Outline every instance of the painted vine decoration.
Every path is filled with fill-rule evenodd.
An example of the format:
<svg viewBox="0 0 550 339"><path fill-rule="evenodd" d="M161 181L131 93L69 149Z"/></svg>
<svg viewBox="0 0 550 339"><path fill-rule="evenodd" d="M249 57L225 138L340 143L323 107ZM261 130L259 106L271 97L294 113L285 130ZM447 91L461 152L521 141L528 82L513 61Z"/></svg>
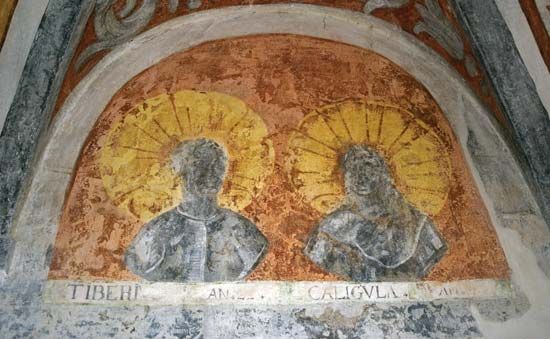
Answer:
<svg viewBox="0 0 550 339"><path fill-rule="evenodd" d="M96 0L94 22L94 27L98 40L86 48L79 56L76 63L76 69L79 70L95 55L100 52L114 47L130 40L145 29L153 17L156 9L162 2L158 0L144 0L139 7L136 0L126 0L125 4L122 9L117 12L114 7L117 0ZM178 0L169 0L168 5L168 9L170 13L174 13L180 6L182 1ZM201 0L187 0L186 4L189 9L197 9L202 4Z"/></svg>
<svg viewBox="0 0 550 339"><path fill-rule="evenodd" d="M407 4L410 0L367 0L363 10L366 14L370 14L373 11L379 8L397 8L402 7Z"/></svg>
<svg viewBox="0 0 550 339"><path fill-rule="evenodd" d="M449 54L453 58L464 62L469 75L474 76L478 74L474 60L470 56L465 54L465 49L464 44L460 36L449 19L445 14L438 0L425 0L425 4L417 3L414 6L422 18L415 26L413 31L417 35L424 32L436 40ZM375 10L381 8L399 8L408 4L410 0L367 0L364 9L365 13L370 14Z"/></svg>
<svg viewBox="0 0 550 339"><path fill-rule="evenodd" d="M126 0L122 9L116 12L115 7L116 0L96 0L94 22L94 27L98 40L89 46L78 56L75 69L80 70L93 56L102 51L110 49L128 41L144 30L153 18L156 9L162 2L158 0L143 0L139 6L137 0ZM437 0L426 0L424 5L419 3L415 4L415 8L423 19L414 26L414 33L418 35L423 32L431 36L454 58L465 62L469 74L474 77L477 72L475 64L470 56L465 55L464 45L460 36L444 13ZM394 8L399 8L408 4L411 0L367 0L363 9L366 14L371 14L375 9ZM168 9L171 14L175 13L184 1L180 0L168 0ZM202 0L185 0L188 9L193 10L199 8L202 4Z"/></svg>

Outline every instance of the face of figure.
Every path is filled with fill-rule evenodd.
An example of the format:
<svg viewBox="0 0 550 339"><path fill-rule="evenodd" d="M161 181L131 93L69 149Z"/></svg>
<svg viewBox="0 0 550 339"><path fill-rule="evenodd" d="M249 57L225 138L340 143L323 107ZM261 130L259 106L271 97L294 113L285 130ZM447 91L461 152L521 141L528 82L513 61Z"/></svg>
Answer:
<svg viewBox="0 0 550 339"><path fill-rule="evenodd" d="M358 195L364 196L369 195L378 190L381 185L386 185L389 180L389 173L384 161L375 151L371 150L365 146L353 146L345 155L343 164L345 184L347 192L352 192Z"/></svg>
<svg viewBox="0 0 550 339"><path fill-rule="evenodd" d="M225 174L227 158L222 147L213 141L205 139L199 139L185 142L177 148L173 155L174 168L182 177L185 184L186 192L197 195L214 195L218 193L222 186Z"/></svg>

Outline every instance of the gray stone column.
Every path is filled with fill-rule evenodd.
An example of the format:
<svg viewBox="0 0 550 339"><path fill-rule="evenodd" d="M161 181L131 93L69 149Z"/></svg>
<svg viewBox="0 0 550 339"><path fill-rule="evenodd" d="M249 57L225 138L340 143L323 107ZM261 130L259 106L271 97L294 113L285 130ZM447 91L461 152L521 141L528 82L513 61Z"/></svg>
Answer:
<svg viewBox="0 0 550 339"><path fill-rule="evenodd" d="M13 101L0 136L0 271L7 271L11 245L10 227L17 214L17 201L25 195L25 182L31 171L34 157L38 152L41 137L49 124L52 111L68 66L93 7L94 1L70 0L50 0L37 32Z"/></svg>
<svg viewBox="0 0 550 339"><path fill-rule="evenodd" d="M540 209L546 220L550 226L550 121L548 114L541 101L533 81L515 45L514 39L505 22L494 0L450 0L457 16L463 27L469 35L476 54L489 78L504 113L512 129L514 145L517 149L517 156L521 163L532 190L537 198Z"/></svg>

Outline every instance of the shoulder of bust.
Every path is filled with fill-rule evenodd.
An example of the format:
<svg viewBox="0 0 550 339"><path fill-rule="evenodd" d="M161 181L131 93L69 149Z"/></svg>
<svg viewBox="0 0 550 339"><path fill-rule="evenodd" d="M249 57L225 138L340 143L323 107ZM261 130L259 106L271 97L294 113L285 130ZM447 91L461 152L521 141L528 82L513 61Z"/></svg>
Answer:
<svg viewBox="0 0 550 339"><path fill-rule="evenodd" d="M223 208L225 209L221 209L223 216L223 220L224 224L229 225L249 224L253 223L248 219L242 215L231 210L227 209Z"/></svg>
<svg viewBox="0 0 550 339"><path fill-rule="evenodd" d="M142 228L142 232L153 233L162 229L168 227L180 217L176 210L177 209L172 209L161 214L152 219L146 223Z"/></svg>
<svg viewBox="0 0 550 339"><path fill-rule="evenodd" d="M256 236L261 233L258 229L254 223L245 217L231 210L223 209L224 216L224 220L223 222L225 230L230 232L236 236Z"/></svg>
<svg viewBox="0 0 550 339"><path fill-rule="evenodd" d="M319 226L319 230L326 233L335 233L339 231L344 228L349 228L353 224L355 224L362 220L359 216L352 212L347 210L338 210L331 213L324 218L321 222Z"/></svg>

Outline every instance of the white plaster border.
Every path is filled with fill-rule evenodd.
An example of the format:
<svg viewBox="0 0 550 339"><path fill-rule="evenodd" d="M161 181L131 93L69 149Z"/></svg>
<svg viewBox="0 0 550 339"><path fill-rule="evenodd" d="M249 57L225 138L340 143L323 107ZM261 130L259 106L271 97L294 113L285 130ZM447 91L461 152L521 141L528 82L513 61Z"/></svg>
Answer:
<svg viewBox="0 0 550 339"><path fill-rule="evenodd" d="M49 0L19 0L17 4L11 20L4 44L0 50L0 79L3 79L0 89L0 131L2 130L6 117L12 103L30 50L39 25L43 16Z"/></svg>
<svg viewBox="0 0 550 339"><path fill-rule="evenodd" d="M309 5L286 4L232 7L202 12L174 19L144 33L109 53L76 87L58 114L47 138L48 142L35 167L34 176L19 214L16 216L13 236L16 242L8 279L15 282L27 279L43 282L46 278L48 268L43 259L53 244L66 192L70 185L72 173L82 148L96 121L115 92L134 76L168 56L207 41L257 34L282 33L310 36L343 42L377 52L403 68L425 86L439 104L459 140L468 163L487 206L512 270L512 281L525 293L531 304L530 310L521 318L509 323L494 325L478 318L480 326L484 332L500 331L510 325L511 334L528 325L530 331L521 333L532 333L534 324L543 331L550 326L550 293L540 293L550 290L550 283L537 264L535 255L522 242L517 232L506 228L502 224L503 218L529 214L529 218L521 219L525 226L540 229L545 227L532 196L513 157L490 115L461 77L437 54L400 29L374 17L355 12ZM496 185L513 186L515 194L501 194L485 181L478 170L486 166L495 174L506 168L507 177L495 177ZM485 163L480 162L468 145L472 135L483 142L482 149L476 150L499 161ZM531 206L514 212L502 206Z"/></svg>

